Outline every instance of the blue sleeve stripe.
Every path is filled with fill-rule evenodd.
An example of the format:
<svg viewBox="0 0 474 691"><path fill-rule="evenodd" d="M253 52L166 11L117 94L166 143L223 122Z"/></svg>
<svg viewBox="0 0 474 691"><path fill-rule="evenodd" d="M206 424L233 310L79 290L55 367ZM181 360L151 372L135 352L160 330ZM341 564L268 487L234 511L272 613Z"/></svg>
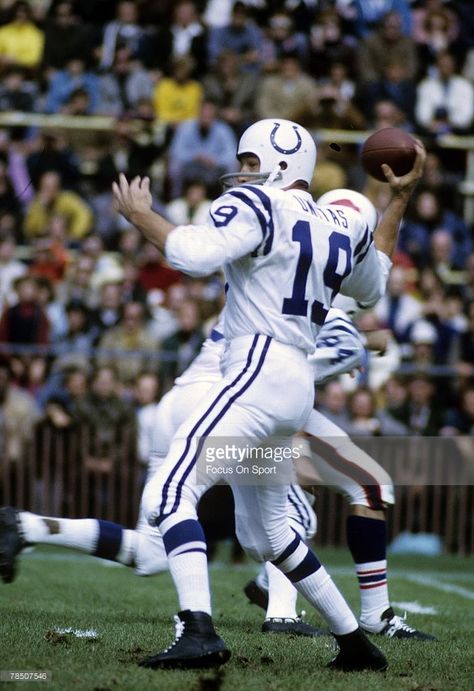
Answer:
<svg viewBox="0 0 474 691"><path fill-rule="evenodd" d="M356 256L361 252L370 236L368 225L366 225L364 234L361 240L360 241L356 246L354 252L354 257L358 257Z"/></svg>
<svg viewBox="0 0 474 691"><path fill-rule="evenodd" d="M326 328L328 324L324 324L324 333L332 331L342 331L347 333L351 335L357 335L358 337L358 331L354 328L352 329L342 325L343 324L335 324L335 325L328 328Z"/></svg>
<svg viewBox="0 0 474 691"><path fill-rule="evenodd" d="M264 243L267 233L268 225L263 213L255 204L255 203L240 190L234 190L227 193L233 196L241 201L251 208L255 213L259 222L262 232L262 242L259 246ZM253 251L252 256L256 256L257 250Z"/></svg>
<svg viewBox="0 0 474 691"><path fill-rule="evenodd" d="M260 200L268 215L269 220L268 223L268 229L269 233L264 247L263 253L264 255L268 254L271 250L273 242L274 234L274 225L272 207L271 202L268 196L263 192L261 188L256 186L246 185L246 189L251 190Z"/></svg>
<svg viewBox="0 0 474 691"><path fill-rule="evenodd" d="M367 254L372 244L373 240L371 238L371 241L363 252L357 257L356 264L360 263L363 260Z"/></svg>

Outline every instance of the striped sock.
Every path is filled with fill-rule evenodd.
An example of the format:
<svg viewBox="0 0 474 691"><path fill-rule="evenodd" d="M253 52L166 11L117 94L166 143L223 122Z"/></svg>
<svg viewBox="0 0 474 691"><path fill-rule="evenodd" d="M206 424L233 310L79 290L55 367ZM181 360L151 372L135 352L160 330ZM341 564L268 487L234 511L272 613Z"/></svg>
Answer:
<svg viewBox="0 0 474 691"><path fill-rule="evenodd" d="M386 540L386 522L382 520L352 515L347 518L347 541L354 560L359 583L361 607L360 621L375 626L381 624L381 616L386 609L390 607L387 580Z"/></svg>
<svg viewBox="0 0 474 691"><path fill-rule="evenodd" d="M361 603L361 621L365 623L377 624L381 624L381 615L386 609L390 607L388 592L387 577L387 560L378 560L380 561L367 562L360 564L356 564L356 572L359 584Z"/></svg>
<svg viewBox="0 0 474 691"><path fill-rule="evenodd" d="M194 519L189 519L172 524L175 519L172 516L170 528L166 528L167 518L160 525L168 559L169 569L176 587L181 611L187 610L205 612L211 615L211 608L207 561L207 547L203 530L199 522Z"/></svg>
<svg viewBox="0 0 474 691"><path fill-rule="evenodd" d="M297 590L313 605L326 620L333 634L342 635L355 631L358 627L357 620L329 575L319 561L317 557L303 542L297 534L294 539L284 551L280 557L272 562L276 566L291 580Z"/></svg>

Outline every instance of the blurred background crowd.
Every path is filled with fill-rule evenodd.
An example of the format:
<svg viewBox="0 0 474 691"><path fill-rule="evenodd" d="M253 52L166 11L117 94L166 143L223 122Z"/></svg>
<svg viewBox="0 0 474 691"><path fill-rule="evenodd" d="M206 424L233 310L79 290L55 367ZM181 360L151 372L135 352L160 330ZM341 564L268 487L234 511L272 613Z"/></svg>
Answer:
<svg viewBox="0 0 474 691"><path fill-rule="evenodd" d="M387 202L387 185L366 178L357 159L360 145L318 135L331 129L358 132L396 125L422 137L429 151L424 177L406 214L387 293L374 310L356 318L361 330L389 328L393 335L384 354L368 354L363 373L329 383L317 396L321 411L355 435L449 435L474 434L474 218L466 214L462 183L466 176L466 149L439 146L443 135L474 136L474 14L470 0L278 0L134 0L32 0L0 4L0 455L19 461L37 423L66 431L84 423L103 434L127 426L139 431L139 457L148 458L151 408L196 355L223 303L222 275L193 281L168 267L160 253L112 210L110 185L119 173L151 175L156 208L175 224L205 222L210 203L219 193L219 176L236 169L236 141L245 127L258 118L281 117L299 121L313 132L318 145L318 164L311 190L316 197L334 187L349 187L366 193L381 212ZM10 113L63 115L65 126L8 121L1 118ZM96 453L96 465L108 454Z"/></svg>

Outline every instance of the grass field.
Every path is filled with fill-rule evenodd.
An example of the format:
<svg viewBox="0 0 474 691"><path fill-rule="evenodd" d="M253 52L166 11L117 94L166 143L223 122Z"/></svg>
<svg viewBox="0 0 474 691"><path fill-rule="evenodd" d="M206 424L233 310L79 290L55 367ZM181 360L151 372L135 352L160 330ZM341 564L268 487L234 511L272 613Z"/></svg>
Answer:
<svg viewBox="0 0 474 691"><path fill-rule="evenodd" d="M213 564L211 574L217 627L234 653L230 662L218 672L150 671L137 667L138 660L167 646L173 638L172 614L177 610L174 591L168 574L141 580L124 567L110 568L91 558L66 551L42 548L21 559L19 576L12 585L2 587L0 594L0 670L51 670L52 681L43 685L51 689L88 689L99 691L123 689L177 691L295 691L343 689L373 691L383 689L402 691L460 690L474 688L474 559L402 557L392 557L390 585L392 600L412 609L415 602L433 613L408 614L409 622L438 636L440 642L430 643L377 639L389 659L389 670L383 674L368 673L344 674L327 670L324 665L334 656L329 638L306 639L263 635L259 632L263 612L246 602L241 588L256 571L251 563L235 569L224 563ZM346 552L321 550L320 554L353 606L357 608L358 596L350 562ZM55 627L97 630L98 638L92 641L54 634ZM2 687L31 688L31 683L16 682ZM317 623L316 614L308 611L307 620Z"/></svg>

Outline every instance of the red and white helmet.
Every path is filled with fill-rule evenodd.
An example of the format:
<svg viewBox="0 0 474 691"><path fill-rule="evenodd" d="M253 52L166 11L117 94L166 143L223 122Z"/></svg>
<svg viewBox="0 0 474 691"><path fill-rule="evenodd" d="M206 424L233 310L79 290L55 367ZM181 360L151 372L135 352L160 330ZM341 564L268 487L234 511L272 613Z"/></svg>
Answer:
<svg viewBox="0 0 474 691"><path fill-rule="evenodd" d="M377 225L378 219L378 213L371 201L367 197L360 193L349 189L342 188L338 188L325 193L317 201L318 206L331 205L337 205L350 207L360 213L368 225L370 232L374 231Z"/></svg>
<svg viewBox="0 0 474 691"><path fill-rule="evenodd" d="M297 123L288 120L273 118L258 121L246 129L239 140L237 151L237 158L246 153L254 154L260 160L260 173L245 173L245 177L254 183L284 189L300 180L305 182L309 185L312 179L316 163L316 145L310 133ZM236 179L239 174L229 174L221 178L224 185L238 184L231 179Z"/></svg>

